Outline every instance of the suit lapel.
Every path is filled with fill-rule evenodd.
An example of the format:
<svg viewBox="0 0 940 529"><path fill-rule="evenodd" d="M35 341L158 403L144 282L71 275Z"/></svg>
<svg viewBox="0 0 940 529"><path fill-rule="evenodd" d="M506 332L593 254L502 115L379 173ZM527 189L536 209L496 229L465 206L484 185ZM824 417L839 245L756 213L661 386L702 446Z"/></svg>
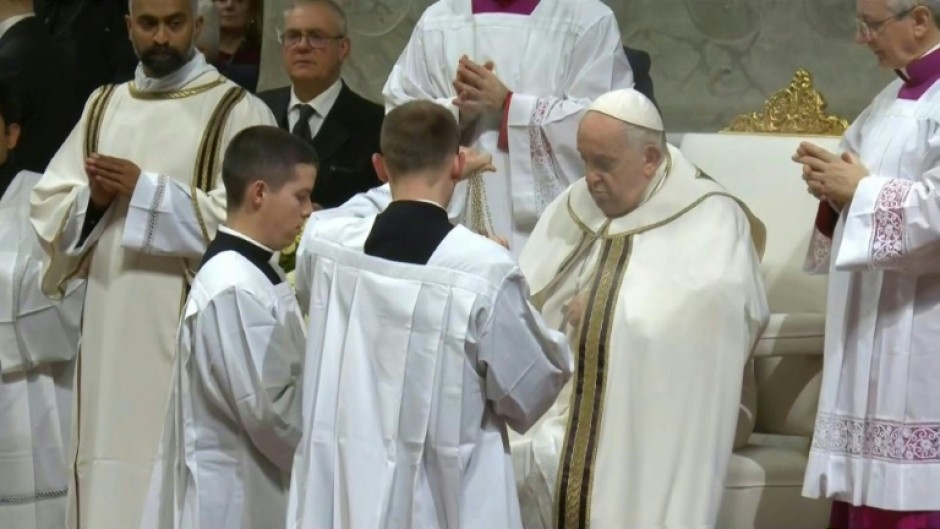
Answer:
<svg viewBox="0 0 940 529"><path fill-rule="evenodd" d="M288 117L291 92L292 88L288 85L271 98L274 99L273 110L279 127L290 132Z"/></svg>
<svg viewBox="0 0 940 529"><path fill-rule="evenodd" d="M313 142L316 151L321 161L329 160L340 146L344 144L350 137L350 131L347 126L348 113L347 108L351 93L348 87L343 83L341 91L335 103L323 122Z"/></svg>

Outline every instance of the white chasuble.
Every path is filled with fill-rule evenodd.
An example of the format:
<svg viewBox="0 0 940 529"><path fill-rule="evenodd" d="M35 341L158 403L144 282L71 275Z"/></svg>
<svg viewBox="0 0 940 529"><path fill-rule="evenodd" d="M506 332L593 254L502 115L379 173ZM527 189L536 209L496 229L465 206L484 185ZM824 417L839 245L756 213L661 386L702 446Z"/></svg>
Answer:
<svg viewBox="0 0 940 529"><path fill-rule="evenodd" d="M40 290L42 250L35 232L29 222L29 194L41 175L22 171L13 181L0 202L0 362L0 527L22 529L60 529L65 526L67 493L69 483L68 456L75 354L79 344L79 324L84 294L84 281L77 280L70 283L61 302L49 300Z"/></svg>
<svg viewBox="0 0 940 529"><path fill-rule="evenodd" d="M235 251L225 251L209 259L196 276L182 318L179 335L179 348L174 370L172 390L164 424L163 441L155 464L141 527L145 529L283 529L286 512L289 477L294 451L301 435L300 389L305 342L304 323L294 292L285 280L275 285L253 263Z"/></svg>
<svg viewBox="0 0 940 529"><path fill-rule="evenodd" d="M188 281L225 213L225 192L220 176L221 156L230 139L245 127L276 123L267 107L212 70L189 82L182 90L169 93L140 92L129 83L102 87L92 95L78 124L52 161L31 196L31 219L45 251L43 290L50 296L60 296L62 282L76 275L88 277L75 391L77 411L74 423L72 458L75 484L70 491L70 525L84 529L124 529L137 526L159 440L171 377L177 327ZM83 160L92 152L127 159L139 166L142 172L130 200L118 198L112 203L83 240L90 193Z"/></svg>
<svg viewBox="0 0 940 529"><path fill-rule="evenodd" d="M940 84L934 84L917 100L897 99L901 81L895 81L884 90L845 133L842 148L857 155L870 172L860 183L850 205L842 211L831 241L816 229L807 258L808 270L829 275L824 368L818 415L803 492L810 497L823 497L891 511L940 511L940 332L940 168Z"/></svg>
<svg viewBox="0 0 940 529"><path fill-rule="evenodd" d="M310 250L298 264L299 276L310 277L309 319L310 323L303 392L304 435L294 460L287 527L291 529L521 529L520 512L507 437L507 426L523 433L547 410L570 375L571 359L563 334L549 329L527 299L527 288L518 268L506 249L458 225L442 240L425 267L363 255L362 249L375 217L361 220L340 219L318 224Z"/></svg>
<svg viewBox="0 0 940 529"><path fill-rule="evenodd" d="M535 229L521 258L521 265L548 324L567 331L576 360L574 376L545 417L525 437L513 443L513 456L521 472L520 497L526 529L714 528L736 430L744 368L758 336L769 315L755 248L763 249L763 225L719 185L702 174L671 146L660 188L645 202L623 217L608 220L596 206L582 178L551 205ZM579 314L564 316L579 300L585 309Z"/></svg>
<svg viewBox="0 0 940 529"><path fill-rule="evenodd" d="M580 118L593 99L609 91L633 86L633 75L622 47L619 27L611 10L599 0L542 0L530 15L491 13L473 14L472 0L443 0L433 3L420 18L405 49L395 65L383 90L388 110L415 99L432 99L458 116L458 110L451 102L457 96L453 84L460 59L464 54L480 65L492 60L495 73L513 94L506 122L508 153L497 148L501 115L478 120L463 143L491 154L496 170L459 184L450 208L460 221L476 232L489 231L506 238L517 256L543 211L554 198L583 173L583 164L576 149L576 136Z"/></svg>

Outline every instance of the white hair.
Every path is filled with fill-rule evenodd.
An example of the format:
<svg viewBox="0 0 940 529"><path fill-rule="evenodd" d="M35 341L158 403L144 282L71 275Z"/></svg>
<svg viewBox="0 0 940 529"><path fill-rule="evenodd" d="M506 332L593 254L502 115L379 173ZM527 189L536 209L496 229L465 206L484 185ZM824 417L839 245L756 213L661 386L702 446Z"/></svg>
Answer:
<svg viewBox="0 0 940 529"><path fill-rule="evenodd" d="M650 129L630 123L623 122L626 135L626 139L630 147L639 153L649 146L654 146L660 150L664 158L667 151L665 136L664 132Z"/></svg>
<svg viewBox="0 0 940 529"><path fill-rule="evenodd" d="M201 17L203 22L200 34L196 42L196 45L210 61L214 58L218 51L220 35L220 26L218 12L214 4L213 0L198 0L197 18Z"/></svg>
<svg viewBox="0 0 940 529"><path fill-rule="evenodd" d="M189 0L191 11L194 15L198 12L198 6L199 0ZM132 14L133 12L133 5L135 0L128 0L128 12Z"/></svg>
<svg viewBox="0 0 940 529"><path fill-rule="evenodd" d="M344 36L348 36L348 24L345 12L339 3L333 0L290 0L286 8L283 12L281 27L283 30L288 13L298 7L314 5L322 5L327 7L334 14L339 30L340 35Z"/></svg>
<svg viewBox="0 0 940 529"><path fill-rule="evenodd" d="M912 9L918 6L922 5L928 8L933 15L935 23L940 27L940 0L893 0L893 11L896 13L901 13Z"/></svg>

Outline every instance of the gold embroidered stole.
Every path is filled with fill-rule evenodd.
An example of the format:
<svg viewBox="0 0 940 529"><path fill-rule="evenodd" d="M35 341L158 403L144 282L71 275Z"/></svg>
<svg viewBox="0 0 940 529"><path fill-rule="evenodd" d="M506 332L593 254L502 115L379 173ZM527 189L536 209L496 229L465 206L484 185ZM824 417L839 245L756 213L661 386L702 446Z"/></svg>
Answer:
<svg viewBox="0 0 940 529"><path fill-rule="evenodd" d="M575 377L572 383L569 418L558 470L555 501L555 524L558 529L589 529L593 471L597 452L601 426L612 326L620 290L632 250L633 235L603 239L600 258L594 271L584 313L579 327ZM568 265L572 265L574 260L569 260Z"/></svg>

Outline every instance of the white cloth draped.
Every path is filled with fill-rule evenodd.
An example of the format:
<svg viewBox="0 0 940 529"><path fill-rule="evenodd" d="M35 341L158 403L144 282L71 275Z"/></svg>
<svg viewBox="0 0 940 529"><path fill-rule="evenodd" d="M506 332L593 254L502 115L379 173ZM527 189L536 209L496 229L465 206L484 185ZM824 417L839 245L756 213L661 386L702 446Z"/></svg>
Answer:
<svg viewBox="0 0 940 529"><path fill-rule="evenodd" d="M850 205L842 211L831 242L816 230L805 264L810 271L829 274L824 369L818 416L803 493L810 497L828 498L894 511L940 510L940 383L940 357L937 344L940 337L940 225L940 83L933 85L918 101L896 99L901 81L894 81L878 96L845 133L842 148L858 155L871 174L862 180Z"/></svg>
<svg viewBox="0 0 940 529"><path fill-rule="evenodd" d="M526 529L590 527L594 529L648 528L681 529L714 529L736 430L744 366L769 315L756 249L763 249L763 226L719 185L704 177L674 148L669 148L672 165L660 189L634 211L617 219L607 219L594 203L583 179L575 183L548 208L519 259L541 312L551 326L566 330L578 361L574 377L539 424L513 444L513 456L520 474L520 495ZM585 308L577 327L565 315L575 296L582 296Z"/></svg>
<svg viewBox="0 0 940 529"><path fill-rule="evenodd" d="M0 202L0 290L4 298L0 304L0 527L22 529L62 529L66 519L66 497L69 483L68 456L74 359L79 343L79 327L84 289L82 280L69 284L62 302L49 301L40 291L42 249L28 218L30 192L42 175L24 172L15 178Z"/></svg>
<svg viewBox="0 0 940 529"><path fill-rule="evenodd" d="M633 87L633 75L622 48L619 27L611 10L598 0L542 0L530 15L490 13L473 14L471 0L443 0L433 3L420 18L407 45L393 69L383 90L388 110L415 99L432 99L458 116L458 111L451 101L457 96L452 84L460 58L464 55L481 64L493 60L496 74L513 93L507 122L508 152L498 150L499 120L480 120L472 131L472 146L492 154L496 172L481 175L494 233L507 238L511 249L517 256L542 212L555 197L583 173L583 165L576 149L576 134L581 115L594 98L614 89ZM474 212L470 211L468 183L458 185L452 208L466 225L474 226Z"/></svg>
<svg viewBox="0 0 940 529"><path fill-rule="evenodd" d="M257 267L235 252L226 251L210 259L197 274L181 322L170 401L166 414L160 453L155 464L142 524L142 529L226 529L283 528L286 511L289 474L294 452L301 435L300 381L305 343L304 323L293 291L285 281L275 287Z"/></svg>
<svg viewBox="0 0 940 529"><path fill-rule="evenodd" d="M523 432L549 407L570 375L571 359L562 334L549 329L528 302L526 284L507 250L458 226L443 240L426 266L397 263L362 255L362 246L372 226L372 220L337 220L319 224L309 251L298 265L303 276L310 278L310 327L304 386L304 437L295 457L287 527L294 529L429 529L486 528L521 529L519 506L507 440L506 425Z"/></svg>

